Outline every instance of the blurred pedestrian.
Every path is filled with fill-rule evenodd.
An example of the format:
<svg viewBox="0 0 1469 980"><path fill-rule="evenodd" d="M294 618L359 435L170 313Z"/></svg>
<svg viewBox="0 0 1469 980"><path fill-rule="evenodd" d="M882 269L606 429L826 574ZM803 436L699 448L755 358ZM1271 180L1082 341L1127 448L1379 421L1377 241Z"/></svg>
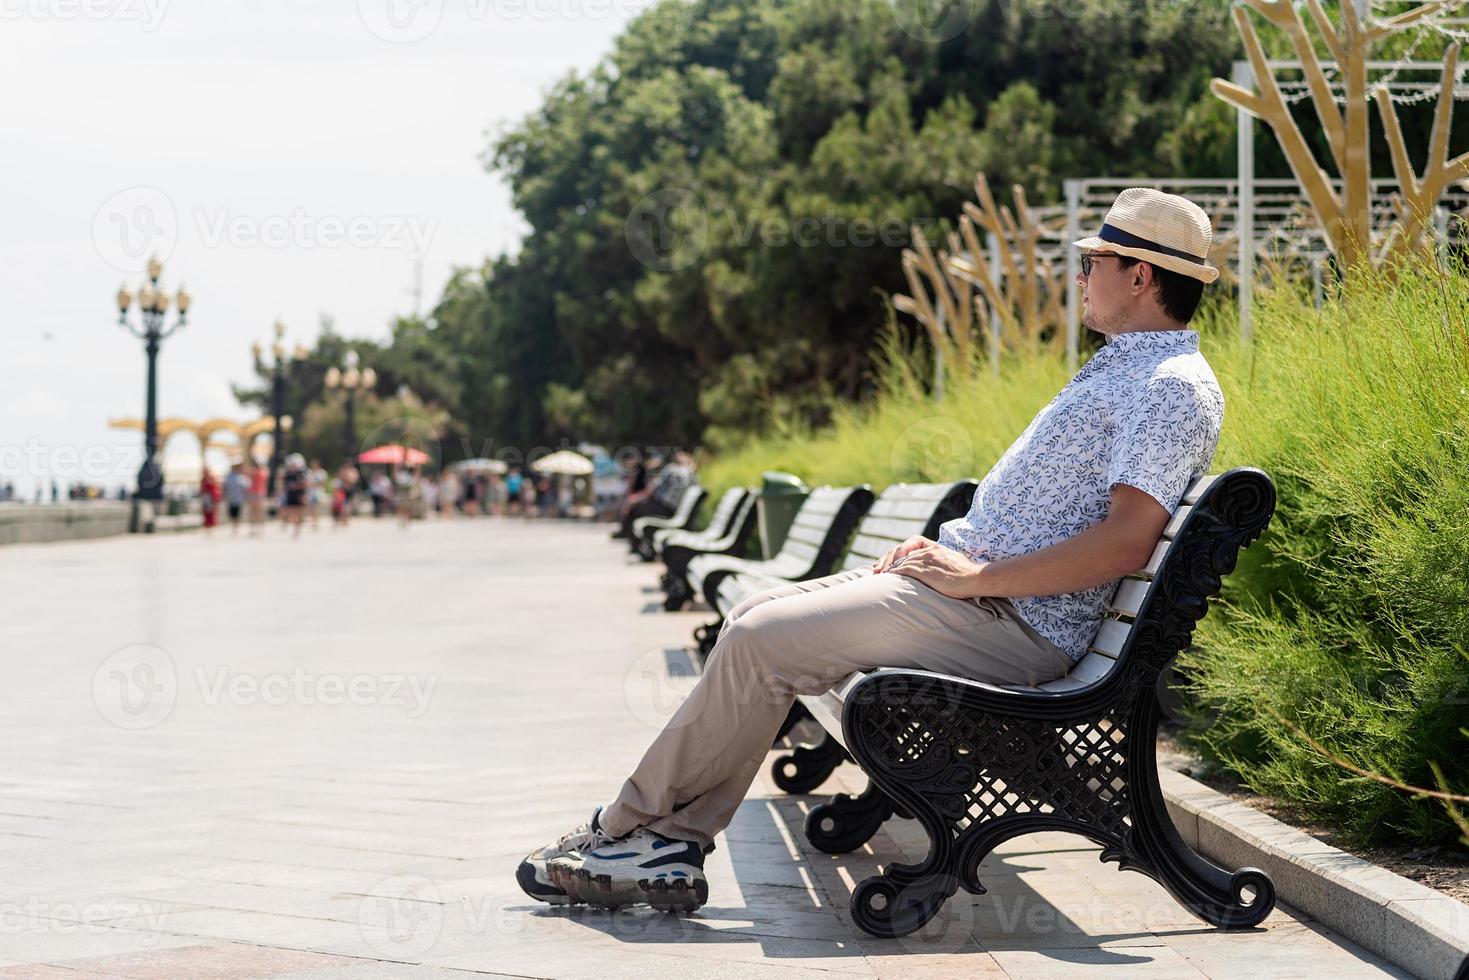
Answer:
<svg viewBox="0 0 1469 980"><path fill-rule="evenodd" d="M217 523L217 511L221 497L221 485L209 468L204 467L199 490L203 520L203 527L206 533L210 533Z"/></svg>
<svg viewBox="0 0 1469 980"><path fill-rule="evenodd" d="M269 477L268 470L257 461L252 461L253 467L249 473L249 485L247 493L247 504L250 527L249 536L254 537L263 534L266 515L266 501Z"/></svg>
<svg viewBox="0 0 1469 980"><path fill-rule="evenodd" d="M282 481L282 524L292 526L294 539L299 537L304 518L306 501L309 490L309 478L305 458L300 453L293 453L287 458Z"/></svg>
<svg viewBox="0 0 1469 980"><path fill-rule="evenodd" d="M685 491L695 480L691 456L683 450L675 450L668 462L660 468L650 483L650 492L627 511L623 518L621 532L613 537L632 538L632 524L638 517L649 516L667 517L674 513Z"/></svg>
<svg viewBox="0 0 1469 980"><path fill-rule="evenodd" d="M378 470L368 480L368 488L373 506L373 517L381 518L385 510L389 506L392 490L392 482L385 470Z"/></svg>
<svg viewBox="0 0 1469 980"><path fill-rule="evenodd" d="M481 487L477 478L473 473L467 473L463 482L461 501L464 514L470 517L477 516L479 512Z"/></svg>
<svg viewBox="0 0 1469 980"><path fill-rule="evenodd" d="M420 484L415 468L405 466L397 469L394 479L394 498L399 527L406 528L415 515L415 511L420 499Z"/></svg>
<svg viewBox="0 0 1469 980"><path fill-rule="evenodd" d="M319 530L322 504L326 501L328 474L318 458L311 458L307 470L307 513L313 530Z"/></svg>
<svg viewBox="0 0 1469 980"><path fill-rule="evenodd" d="M614 539L631 537L631 522L628 516L632 508L648 497L652 489L649 482L649 469L647 461L641 452L635 452L628 474L623 500L618 512L620 524L619 529L611 534Z"/></svg>
<svg viewBox="0 0 1469 980"><path fill-rule="evenodd" d="M506 478L507 511L511 514L520 513L522 509L521 498L524 478L518 467L510 471Z"/></svg>
<svg viewBox="0 0 1469 980"><path fill-rule="evenodd" d="M462 490L462 483L453 471L445 471L440 475L438 496L440 516L446 518L452 518L459 503Z"/></svg>
<svg viewBox="0 0 1469 980"><path fill-rule="evenodd" d="M223 483L223 497L233 535L238 536L241 516L247 499L249 482L240 463L233 463Z"/></svg>
<svg viewBox="0 0 1469 980"><path fill-rule="evenodd" d="M360 481L360 472L348 460L338 470L333 491L333 512L334 526L344 528L349 525L352 509L352 498L357 491Z"/></svg>

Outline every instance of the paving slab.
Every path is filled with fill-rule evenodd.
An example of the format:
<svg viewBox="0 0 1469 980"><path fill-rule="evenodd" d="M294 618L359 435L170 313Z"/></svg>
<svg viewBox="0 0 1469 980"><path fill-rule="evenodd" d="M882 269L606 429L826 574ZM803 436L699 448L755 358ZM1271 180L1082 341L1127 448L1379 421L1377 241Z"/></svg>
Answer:
<svg viewBox="0 0 1469 980"><path fill-rule="evenodd" d="M574 978L645 977L661 969L703 977L1123 977L1396 976L1392 967L1284 906L1259 929L1223 934L1190 918L1151 880L1101 864L1089 842L1054 833L1009 840L981 866L985 895L958 894L927 929L899 940L879 940L854 928L846 909L855 884L895 862L921 859L926 841L913 821L894 820L856 853L832 857L808 847L801 829L806 812L826 795L863 789L861 772L845 765L813 796L784 796L763 773L709 860L711 903L693 917L544 907L521 894L512 877L519 856L582 822L615 788L698 675L687 641L708 612L664 613L654 601L655 567L631 561L600 525L487 519L396 525L369 521L292 540L273 529L262 539L173 535L6 547L1 581L11 614L0 626L0 646L13 696L0 705L8 761L0 782L0 977L451 978L492 975Z"/></svg>

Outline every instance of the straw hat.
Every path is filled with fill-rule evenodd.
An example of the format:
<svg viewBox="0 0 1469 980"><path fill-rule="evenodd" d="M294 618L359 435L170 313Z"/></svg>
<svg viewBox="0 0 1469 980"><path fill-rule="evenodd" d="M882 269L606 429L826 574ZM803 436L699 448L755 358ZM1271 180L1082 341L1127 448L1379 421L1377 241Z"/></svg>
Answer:
<svg viewBox="0 0 1469 980"><path fill-rule="evenodd" d="M1151 188L1129 188L1122 191L1105 217L1101 231L1095 236L1076 241L1076 247L1113 252L1146 261L1156 266L1209 283L1218 279L1219 270L1205 264L1212 240L1212 227L1207 215L1199 206L1181 196L1162 192Z"/></svg>

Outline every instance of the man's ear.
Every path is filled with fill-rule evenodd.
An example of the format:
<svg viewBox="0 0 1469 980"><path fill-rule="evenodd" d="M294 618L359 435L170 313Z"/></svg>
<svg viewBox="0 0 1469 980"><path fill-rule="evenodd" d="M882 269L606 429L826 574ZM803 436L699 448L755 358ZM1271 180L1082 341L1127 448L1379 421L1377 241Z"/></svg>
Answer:
<svg viewBox="0 0 1469 980"><path fill-rule="evenodd" d="M1144 261L1138 263L1132 267L1133 274L1131 286L1134 295L1145 295L1152 289L1155 279L1155 268L1149 263Z"/></svg>

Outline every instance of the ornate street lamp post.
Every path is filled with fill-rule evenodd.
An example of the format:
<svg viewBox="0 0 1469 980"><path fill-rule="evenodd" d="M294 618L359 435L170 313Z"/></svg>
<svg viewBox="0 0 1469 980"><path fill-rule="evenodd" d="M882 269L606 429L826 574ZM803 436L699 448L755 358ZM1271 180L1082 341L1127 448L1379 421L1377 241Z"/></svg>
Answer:
<svg viewBox="0 0 1469 980"><path fill-rule="evenodd" d="M323 380L328 389L339 389L345 392L344 452L347 462L351 462L356 456L355 397L357 392L370 390L376 386L377 378L375 370L370 367L359 370L359 359L356 351L349 351L346 356L346 370L340 370L334 366L328 369Z"/></svg>
<svg viewBox="0 0 1469 980"><path fill-rule="evenodd" d="M271 349L273 360L271 371L271 410L274 421L273 442L269 468L269 495L273 500L276 494L278 473L283 463L285 446L285 437L292 427L291 417L285 414L285 385L288 369L293 362L304 361L309 355L309 351L303 343L296 346L293 357L287 354L283 341L286 326L278 319L273 327L275 339ZM262 361L263 347L257 342L252 348L257 363Z"/></svg>
<svg viewBox="0 0 1469 980"><path fill-rule="evenodd" d="M172 299L160 284L162 265L155 256L149 260L146 271L147 281L140 286L136 297L141 327L135 326L127 316L135 297L125 284L120 288L116 297L119 314L119 324L144 342L147 355L147 371L144 460L139 472L131 518L132 530L152 529L151 522L141 521L138 501L147 501L154 505L163 499L163 480L158 458L157 403L157 358L162 342L185 325L191 297L182 285ZM171 302L178 313L172 326L165 328L165 317Z"/></svg>

